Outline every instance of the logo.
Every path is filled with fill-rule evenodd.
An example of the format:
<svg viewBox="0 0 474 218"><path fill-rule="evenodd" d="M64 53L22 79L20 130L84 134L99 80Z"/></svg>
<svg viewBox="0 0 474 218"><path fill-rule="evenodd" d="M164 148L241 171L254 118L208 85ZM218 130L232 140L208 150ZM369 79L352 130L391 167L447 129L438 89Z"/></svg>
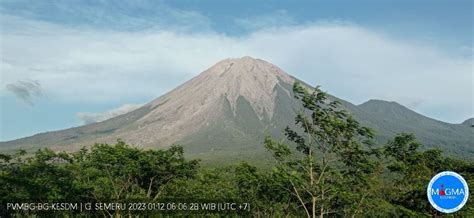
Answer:
<svg viewBox="0 0 474 218"><path fill-rule="evenodd" d="M427 193L428 199L431 205L437 210L444 213L452 213L457 211L461 209L466 203L468 199L469 191L468 186L466 182L462 176L454 172L448 171L444 171L434 176L429 183L427 189Z"/></svg>

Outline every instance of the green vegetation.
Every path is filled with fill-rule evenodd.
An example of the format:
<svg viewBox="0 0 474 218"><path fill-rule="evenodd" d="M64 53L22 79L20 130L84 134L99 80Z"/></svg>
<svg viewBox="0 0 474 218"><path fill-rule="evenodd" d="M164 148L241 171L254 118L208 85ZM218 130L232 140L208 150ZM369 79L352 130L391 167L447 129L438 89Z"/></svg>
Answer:
<svg viewBox="0 0 474 218"><path fill-rule="evenodd" d="M323 215L337 213L350 214L354 216L362 212L366 204L370 204L374 190L366 188L373 186L374 180L380 170L377 162L370 156L377 155L377 150L371 149L366 151L362 149L362 144L371 145L373 134L369 128L363 127L345 111L341 110L338 102L329 100L325 93L316 88L314 92L310 93L297 82L294 87L295 97L302 102L304 109L297 113L295 120L303 131L295 131L288 127L285 130L287 138L296 145L296 150L303 155L294 157L288 145L284 143L279 143L267 138L265 145L273 154L278 163L275 171L291 183L292 192L298 199L307 216L315 217L316 214Z"/></svg>
<svg viewBox="0 0 474 218"><path fill-rule="evenodd" d="M417 217L440 216L428 203L425 192L430 178L439 172L447 170L458 172L474 187L474 163L443 156L439 149L421 150L421 145L412 134L402 133L390 140L382 147L372 148L374 135L371 129L363 126L349 114L317 88L312 93L295 83L293 90L296 98L301 102L302 108L295 118L295 122L285 129L284 133L287 140L277 140L267 137L262 147L267 149L275 161L270 168L259 168L247 163L217 167L201 167L198 160L185 160L182 146L173 146L166 150L147 150L131 147L119 140L115 145L97 144L74 153L54 152L44 148L31 155L22 152L0 155L0 187L1 215L28 214L48 215L52 213L63 215L80 214L79 210L49 211L7 210L6 202L72 202L165 203L166 210L121 210L113 209L82 211L94 215L166 214L171 215L203 215L211 213L216 216L231 215L274 217L286 216ZM192 205L210 202L233 202L250 205L250 210L205 210ZM470 199L465 207L454 215L469 217L474 216L474 202ZM170 206L166 203L183 204Z"/></svg>

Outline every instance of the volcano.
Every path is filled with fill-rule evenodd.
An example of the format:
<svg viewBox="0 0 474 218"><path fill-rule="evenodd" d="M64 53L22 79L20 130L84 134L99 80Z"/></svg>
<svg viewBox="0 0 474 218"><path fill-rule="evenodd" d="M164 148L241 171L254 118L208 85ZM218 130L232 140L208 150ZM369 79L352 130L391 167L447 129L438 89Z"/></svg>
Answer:
<svg viewBox="0 0 474 218"><path fill-rule="evenodd" d="M294 112L299 109L299 103L293 98L292 87L294 82L298 80L271 63L250 57L233 59L224 59L190 80L158 98L131 112L100 122L64 130L43 133L20 139L0 143L1 150L24 149L28 150L47 147L57 150L71 151L97 143L112 143L120 139L136 147L153 148L165 148L175 144L183 145L188 156L210 161L231 162L242 160L251 161L260 161L268 155L264 150L262 143L266 135L283 138L283 129L288 125L293 125ZM333 96L329 96L338 101L362 123L377 130L377 143L382 144L399 132L412 132L429 148L435 147L445 150L448 154L474 158L474 149L472 145L474 130L467 125L446 123L423 116L397 103L378 100L371 100L358 106Z"/></svg>

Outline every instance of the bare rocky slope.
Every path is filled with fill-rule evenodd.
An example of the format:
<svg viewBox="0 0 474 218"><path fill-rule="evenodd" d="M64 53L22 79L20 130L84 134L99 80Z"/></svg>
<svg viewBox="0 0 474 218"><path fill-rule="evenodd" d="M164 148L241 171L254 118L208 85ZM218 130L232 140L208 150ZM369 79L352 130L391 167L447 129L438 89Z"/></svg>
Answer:
<svg viewBox="0 0 474 218"><path fill-rule="evenodd" d="M282 130L288 125L293 123L294 112L299 106L292 96L292 84L297 80L274 65L262 60L249 57L235 59L227 59L219 62L199 75L140 108L126 114L101 122L59 131L42 133L29 137L0 143L0 149L7 150L23 148L29 150L45 147L49 147L59 150L76 150L81 147L103 142L113 142L119 138L134 146L152 148L162 148L177 143L184 145L188 155L210 161L231 162L242 160L261 161L268 155L264 151L262 144L264 136L268 134L282 138ZM413 132L429 147L437 147L445 150L450 154L458 154L468 158L474 156L473 139L473 129L466 125L445 123L422 116L396 103L377 100L373 100L357 106L345 101L338 99L362 123L378 130L377 140L382 143L402 131Z"/></svg>

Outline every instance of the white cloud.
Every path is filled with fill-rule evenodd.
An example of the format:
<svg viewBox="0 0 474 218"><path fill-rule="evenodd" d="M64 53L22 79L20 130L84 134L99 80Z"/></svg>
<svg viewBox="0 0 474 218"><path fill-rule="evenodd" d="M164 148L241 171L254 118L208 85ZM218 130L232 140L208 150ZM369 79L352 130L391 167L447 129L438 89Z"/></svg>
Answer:
<svg viewBox="0 0 474 218"><path fill-rule="evenodd" d="M139 108L140 107L144 105L142 104L126 104L108 111L95 113L87 112L81 112L77 114L77 117L81 120L82 124L87 124L99 122L124 114Z"/></svg>
<svg viewBox="0 0 474 218"><path fill-rule="evenodd" d="M473 115L473 95L472 56L456 56L430 45L417 44L393 38L356 25L333 23L317 23L300 26L277 27L257 30L248 35L235 37L211 32L183 32L170 30L129 32L93 29L70 29L66 27L14 17L6 17L1 34L1 86L23 79L41 80L43 87L50 97L76 102L113 101L143 97L157 97L202 71L221 59L248 55L264 59L279 66L291 74L311 84L320 84L325 89L339 97L358 103L372 98L394 100L404 104L416 105L417 111L448 121L457 122Z"/></svg>

